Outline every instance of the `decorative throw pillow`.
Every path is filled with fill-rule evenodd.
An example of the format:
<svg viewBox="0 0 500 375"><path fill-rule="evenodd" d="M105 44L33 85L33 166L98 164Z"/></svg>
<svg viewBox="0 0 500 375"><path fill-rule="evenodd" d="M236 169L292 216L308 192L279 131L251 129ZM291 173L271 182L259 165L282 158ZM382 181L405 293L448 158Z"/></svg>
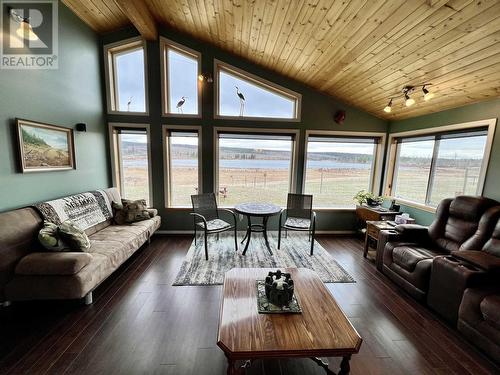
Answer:
<svg viewBox="0 0 500 375"><path fill-rule="evenodd" d="M58 233L58 227L56 224L46 221L44 223L44 227L40 230L38 235L38 239L41 245L46 249L50 251L58 252L67 251L72 251L69 245L61 239Z"/></svg>
<svg viewBox="0 0 500 375"><path fill-rule="evenodd" d="M134 201L125 199L122 199L121 203L112 202L112 206L114 211L114 219L116 224L121 225L149 219L151 217L150 212L147 207L146 201L142 199Z"/></svg>
<svg viewBox="0 0 500 375"><path fill-rule="evenodd" d="M84 251L90 248L91 244L89 239L85 232L77 226L71 221L67 220L61 224L58 228L58 232L61 238L70 245L71 249L75 251Z"/></svg>

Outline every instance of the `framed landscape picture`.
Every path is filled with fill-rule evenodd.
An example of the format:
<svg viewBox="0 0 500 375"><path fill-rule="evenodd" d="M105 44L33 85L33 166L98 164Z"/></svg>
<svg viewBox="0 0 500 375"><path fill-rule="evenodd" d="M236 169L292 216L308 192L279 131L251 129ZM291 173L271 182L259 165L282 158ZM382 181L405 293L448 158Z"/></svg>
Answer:
<svg viewBox="0 0 500 375"><path fill-rule="evenodd" d="M75 168L75 157L73 131L72 129L46 124L20 119L16 119L16 126L20 158L21 169L23 173L29 172L67 170Z"/></svg>

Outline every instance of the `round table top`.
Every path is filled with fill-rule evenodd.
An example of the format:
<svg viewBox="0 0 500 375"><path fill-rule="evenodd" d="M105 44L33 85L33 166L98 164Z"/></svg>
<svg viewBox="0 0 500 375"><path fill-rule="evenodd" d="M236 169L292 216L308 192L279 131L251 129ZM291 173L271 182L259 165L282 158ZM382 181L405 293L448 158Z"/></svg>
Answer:
<svg viewBox="0 0 500 375"><path fill-rule="evenodd" d="M236 205L234 209L237 213L245 215L254 216L262 216L260 217L268 216L278 215L281 211L281 207L275 205L270 203L248 202Z"/></svg>

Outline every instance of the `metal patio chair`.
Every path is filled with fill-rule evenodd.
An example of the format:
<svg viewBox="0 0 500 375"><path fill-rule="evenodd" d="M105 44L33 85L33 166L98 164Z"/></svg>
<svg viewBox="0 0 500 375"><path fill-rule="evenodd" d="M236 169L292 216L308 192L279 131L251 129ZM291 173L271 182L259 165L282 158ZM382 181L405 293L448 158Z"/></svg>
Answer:
<svg viewBox="0 0 500 375"><path fill-rule="evenodd" d="M287 234L287 230L298 231L307 231L309 234L309 241L311 242L310 255L313 255L316 220L316 214L312 209L312 204L313 196L311 195L297 194L288 193L287 208L281 212L279 220L278 243L278 249L280 249L281 241L281 233L283 228ZM283 214L285 217L285 221L282 225L282 220Z"/></svg>
<svg viewBox="0 0 500 375"><path fill-rule="evenodd" d="M191 195L193 210L193 212L189 214L193 216L194 224L195 247L197 243L197 229L200 228L204 230L204 237L205 257L208 261L208 249L207 236L210 234L217 234L217 239L219 239L219 233L232 229L234 229L235 250L238 251L237 236L237 221L236 214L232 211L228 209L218 208L214 192L203 194ZM224 211L230 213L234 220L234 226L225 221L219 218L219 211Z"/></svg>

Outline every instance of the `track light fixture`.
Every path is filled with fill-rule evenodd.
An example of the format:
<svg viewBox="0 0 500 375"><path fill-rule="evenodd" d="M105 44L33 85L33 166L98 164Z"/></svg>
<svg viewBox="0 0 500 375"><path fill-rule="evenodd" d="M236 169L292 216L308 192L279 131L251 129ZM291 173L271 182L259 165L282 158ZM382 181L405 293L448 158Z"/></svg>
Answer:
<svg viewBox="0 0 500 375"><path fill-rule="evenodd" d="M408 107L412 106L416 103L415 99L411 97L414 93L416 88L421 87L423 94L423 100L428 101L434 97L434 94L430 92L426 87L432 85L431 83L422 83L424 84L412 85L407 85L402 88L401 93L403 94L403 98L405 106ZM387 105L383 110L387 113L392 113L392 108L393 100L401 94L396 93L391 96Z"/></svg>
<svg viewBox="0 0 500 375"><path fill-rule="evenodd" d="M392 109L392 103L393 99L392 97L387 105L384 109L385 112L387 113L391 113Z"/></svg>
<svg viewBox="0 0 500 375"><path fill-rule="evenodd" d="M426 89L425 85L423 85L422 88L424 101L428 101L434 97L434 94L428 91L430 90Z"/></svg>

